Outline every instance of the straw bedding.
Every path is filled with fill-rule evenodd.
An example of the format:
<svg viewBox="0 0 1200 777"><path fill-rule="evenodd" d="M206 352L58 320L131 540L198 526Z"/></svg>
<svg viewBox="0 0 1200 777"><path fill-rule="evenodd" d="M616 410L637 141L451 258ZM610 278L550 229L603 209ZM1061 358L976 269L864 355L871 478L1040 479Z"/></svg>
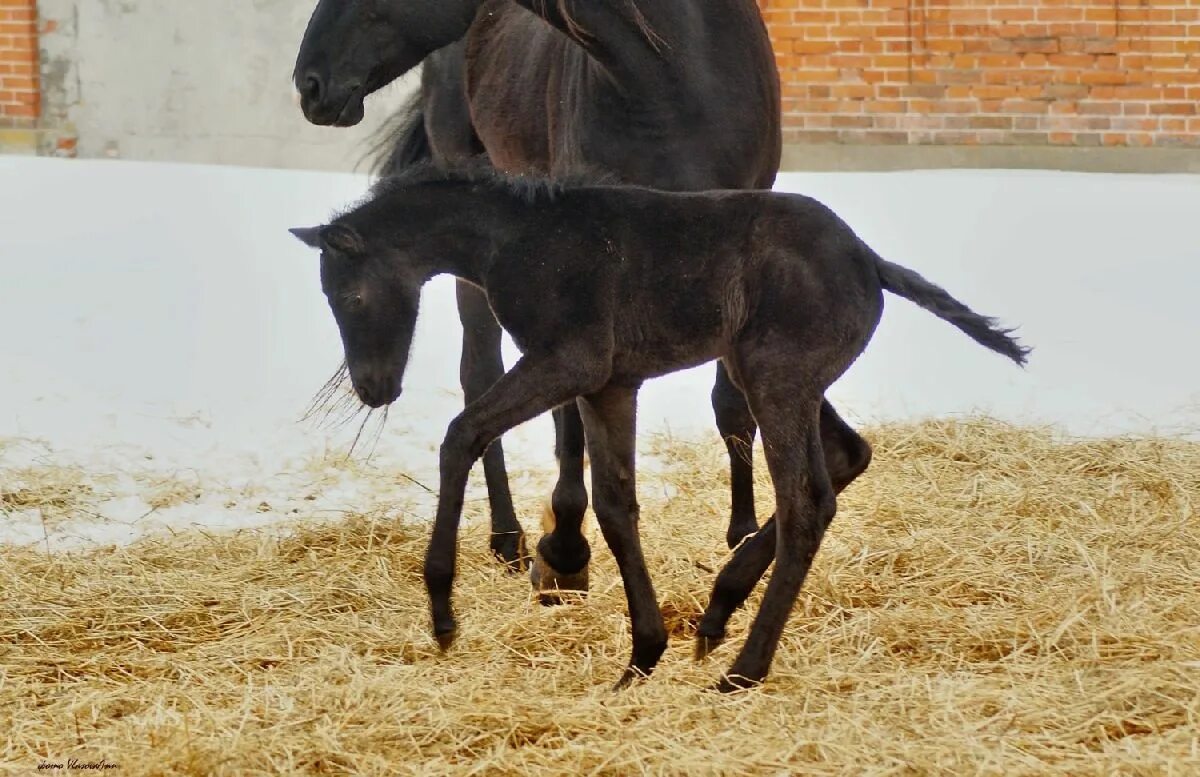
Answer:
<svg viewBox="0 0 1200 777"><path fill-rule="evenodd" d="M461 636L450 654L440 656L429 636L420 572L427 527L403 515L411 484L397 478L387 508L338 521L216 535L196 533L71 554L8 548L0 556L0 727L4 763L17 771L34 771L42 761L119 764L110 774L402 773L523 774L1197 774L1200 764L1200 443L1163 439L1070 440L1044 430L970 420L870 428L877 458L868 473L845 493L764 688L725 698L703 690L731 660L749 623L745 611L730 622L731 641L703 665L691 661L691 636L724 551L727 490L722 446L657 439L653 448L663 465L640 479L645 547L673 641L654 677L628 692L610 692L630 648L623 593L611 558L594 538L593 592L584 603L546 609L532 602L525 580L507 576L488 558L478 502L462 539L457 601ZM61 478L46 493L60 505L82 498ZM523 515L537 515L539 494L523 494ZM759 481L760 515L769 514L770 486ZM5 499L35 499L35 488Z"/></svg>

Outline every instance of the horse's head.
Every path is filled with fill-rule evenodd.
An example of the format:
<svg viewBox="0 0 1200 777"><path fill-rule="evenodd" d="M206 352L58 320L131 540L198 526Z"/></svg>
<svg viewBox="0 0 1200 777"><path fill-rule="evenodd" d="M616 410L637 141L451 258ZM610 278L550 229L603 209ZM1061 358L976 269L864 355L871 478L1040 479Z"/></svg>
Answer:
<svg viewBox="0 0 1200 777"><path fill-rule="evenodd" d="M400 394L416 323L421 287L426 278L413 267L399 260L394 249L375 246L350 225L336 222L326 226L296 229L290 232L307 245L321 251L321 283L341 335L347 365L355 391L364 404L376 408L392 403Z"/></svg>
<svg viewBox="0 0 1200 777"><path fill-rule="evenodd" d="M365 97L395 80L419 64L432 52L457 40L465 34L473 19L480 0L319 0L311 18L300 48L293 76L306 118L317 125L353 126L363 119Z"/></svg>

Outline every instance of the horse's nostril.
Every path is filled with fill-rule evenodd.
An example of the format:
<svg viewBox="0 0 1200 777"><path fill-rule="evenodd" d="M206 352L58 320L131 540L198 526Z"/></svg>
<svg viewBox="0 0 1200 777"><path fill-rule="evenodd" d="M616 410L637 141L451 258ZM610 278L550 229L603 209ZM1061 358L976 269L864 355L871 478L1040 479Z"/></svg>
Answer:
<svg viewBox="0 0 1200 777"><path fill-rule="evenodd" d="M355 389L361 401L365 404L370 405L374 405L374 398L370 389L359 384Z"/></svg>

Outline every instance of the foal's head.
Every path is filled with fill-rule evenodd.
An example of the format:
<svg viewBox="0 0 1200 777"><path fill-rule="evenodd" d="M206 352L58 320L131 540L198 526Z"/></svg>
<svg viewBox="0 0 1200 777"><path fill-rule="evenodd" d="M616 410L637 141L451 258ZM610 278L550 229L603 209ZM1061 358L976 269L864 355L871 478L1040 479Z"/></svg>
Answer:
<svg viewBox="0 0 1200 777"><path fill-rule="evenodd" d="M465 34L473 19L480 0L319 0L311 18L300 48L293 77L300 94L303 112L310 122L320 125L353 126L364 117L364 98L412 69L432 52L457 40Z"/></svg>
<svg viewBox="0 0 1200 777"><path fill-rule="evenodd" d="M411 262L403 261L402 248L375 245L350 224L336 222L323 226L290 230L304 244L321 250L321 284L341 334L347 365L355 391L364 404L375 409L392 403L400 394L416 323L421 287L428 277Z"/></svg>

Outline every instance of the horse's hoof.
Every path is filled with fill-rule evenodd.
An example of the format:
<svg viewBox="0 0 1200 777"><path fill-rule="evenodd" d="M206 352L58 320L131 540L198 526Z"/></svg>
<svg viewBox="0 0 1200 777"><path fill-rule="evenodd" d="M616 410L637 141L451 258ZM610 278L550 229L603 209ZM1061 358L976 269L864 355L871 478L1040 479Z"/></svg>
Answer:
<svg viewBox="0 0 1200 777"><path fill-rule="evenodd" d="M439 647L440 651L444 653L448 651L454 642L457 635L457 627L453 627L446 631L435 632L435 639Z"/></svg>
<svg viewBox="0 0 1200 777"><path fill-rule="evenodd" d="M507 571L514 574L518 574L524 572L530 560L524 533L519 531L518 533L493 534L490 541L490 548L495 558L504 565Z"/></svg>
<svg viewBox="0 0 1200 777"><path fill-rule="evenodd" d="M530 576L532 587L542 605L549 606L563 604L570 598L580 598L586 595L589 585L589 574L586 566L578 572L570 574L559 573L550 566L538 552L534 557L530 570Z"/></svg>
<svg viewBox="0 0 1200 777"><path fill-rule="evenodd" d="M695 661L702 661L723 643L725 639L724 634L714 636L698 634L696 639L694 657Z"/></svg>
<svg viewBox="0 0 1200 777"><path fill-rule="evenodd" d="M721 680L709 688L710 691L721 693L732 693L749 690L761 685L762 680L754 680L737 674L731 675L727 674L722 676Z"/></svg>

